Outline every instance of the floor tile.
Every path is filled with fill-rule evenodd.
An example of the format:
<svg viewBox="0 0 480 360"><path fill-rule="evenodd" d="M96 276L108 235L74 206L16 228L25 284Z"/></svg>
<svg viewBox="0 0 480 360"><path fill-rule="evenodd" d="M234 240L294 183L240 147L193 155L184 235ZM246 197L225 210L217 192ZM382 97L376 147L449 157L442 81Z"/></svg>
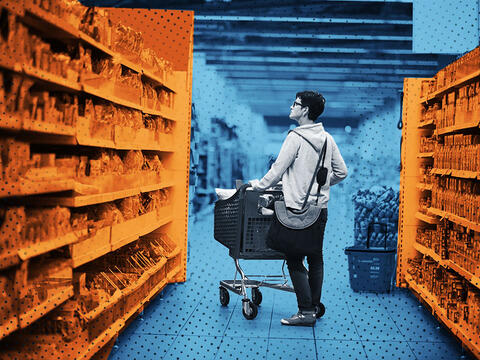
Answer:
<svg viewBox="0 0 480 360"><path fill-rule="evenodd" d="M252 320L247 320L242 313L242 306L240 298L238 304L235 308L227 328L225 332L225 336L233 337L260 338L268 338L269 331L271 320L271 312L272 314L271 306L267 306L262 303L262 305L258 310L258 315Z"/></svg>
<svg viewBox="0 0 480 360"><path fill-rule="evenodd" d="M213 297L213 296L210 292L201 302L187 321L179 334L187 335L223 336L228 324L237 305L238 299L235 298L231 299L229 306L223 306L219 303L218 296Z"/></svg>
<svg viewBox="0 0 480 360"><path fill-rule="evenodd" d="M185 296L177 296L176 292L172 291L171 293L161 298L156 298L147 308L144 312L143 321L140 319L135 320L135 333L150 334L159 334L174 335L178 334L186 322L194 312L197 304L190 300L186 300Z"/></svg>
<svg viewBox="0 0 480 360"><path fill-rule="evenodd" d="M363 341L363 346L367 355L368 359L375 360L385 359L408 360L415 360L416 358L409 345L407 342L401 342L379 341Z"/></svg>
<svg viewBox="0 0 480 360"><path fill-rule="evenodd" d="M219 350L215 360L230 360L234 359L245 360L251 359L254 360L265 359L267 356L267 349L268 339L255 337L251 338L238 338L225 336L223 339Z"/></svg>
<svg viewBox="0 0 480 360"><path fill-rule="evenodd" d="M308 360L316 358L316 353L314 340L296 339L270 339L268 343L267 358L269 360Z"/></svg>
<svg viewBox="0 0 480 360"><path fill-rule="evenodd" d="M380 340L403 341L405 340L403 336L398 329L381 302L375 295L366 294L363 298L347 299L349 310L352 315L354 323L359 335L362 340Z"/></svg>
<svg viewBox="0 0 480 360"><path fill-rule="evenodd" d="M316 340L317 358L320 360L363 360L367 357L360 341L349 341L327 340Z"/></svg>
<svg viewBox="0 0 480 360"><path fill-rule="evenodd" d="M448 342L435 343L427 342L409 342L409 345L414 353L418 360L468 360L473 358L469 357L467 353L462 352L461 344L457 343L454 339L444 339Z"/></svg>
<svg viewBox="0 0 480 360"><path fill-rule="evenodd" d="M337 304L328 302L326 305L326 311L323 317L317 320L315 327L314 336L316 339L327 340L360 340L360 338L347 305L345 301L337 300Z"/></svg>
<svg viewBox="0 0 480 360"><path fill-rule="evenodd" d="M132 334L124 337L122 333L119 338L116 345L110 355L109 360L126 360L135 359L139 360L162 359L172 344L175 338L174 336L158 335Z"/></svg>
<svg viewBox="0 0 480 360"><path fill-rule="evenodd" d="M176 339L163 359L166 360L171 360L175 359L180 360L213 359L214 359L220 347L222 337L198 336L187 336L180 335Z"/></svg>

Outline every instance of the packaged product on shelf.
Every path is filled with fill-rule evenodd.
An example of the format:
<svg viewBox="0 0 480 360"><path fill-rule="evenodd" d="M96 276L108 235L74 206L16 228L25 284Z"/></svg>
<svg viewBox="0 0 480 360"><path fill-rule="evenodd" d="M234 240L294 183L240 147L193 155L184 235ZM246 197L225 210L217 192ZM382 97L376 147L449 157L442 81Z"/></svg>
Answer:
<svg viewBox="0 0 480 360"><path fill-rule="evenodd" d="M144 81L142 84L142 97L143 103L142 105L149 109L158 109L158 104L159 95L153 84L148 81Z"/></svg>
<svg viewBox="0 0 480 360"><path fill-rule="evenodd" d="M57 124L61 124L73 127L76 125L78 118L78 97L75 95L71 95L63 93L59 93L42 91L43 92L30 92L28 100L30 105L28 106L29 112L29 116L24 120L25 122L32 121L43 122Z"/></svg>
<svg viewBox="0 0 480 360"><path fill-rule="evenodd" d="M19 105L17 101L24 78L19 75L11 73L2 72L3 76L2 82L4 86L4 93L5 99L4 104L6 112L11 113L15 113L19 110L17 105Z"/></svg>
<svg viewBox="0 0 480 360"><path fill-rule="evenodd" d="M160 104L165 106L169 108L174 108L174 93L163 88L159 90L159 96Z"/></svg>
<svg viewBox="0 0 480 360"><path fill-rule="evenodd" d="M35 208L27 207L25 210L26 215L25 234L25 239L24 246L32 245L32 244L66 235L72 231L70 220L70 212L68 208L58 207L52 208Z"/></svg>
<svg viewBox="0 0 480 360"><path fill-rule="evenodd" d="M170 63L166 60L156 54L151 48L146 48L142 50L140 57L142 64L145 68L151 71L163 81L165 81L167 77L172 74L172 68Z"/></svg>
<svg viewBox="0 0 480 360"><path fill-rule="evenodd" d="M119 125L128 128L134 129L136 130L144 128L144 124L141 111L119 106L115 107L116 114L114 122L115 125Z"/></svg>
<svg viewBox="0 0 480 360"><path fill-rule="evenodd" d="M88 7L84 9L84 13L80 23L79 29L97 41L110 48L112 41L112 35L111 22L107 15L106 11L97 7Z"/></svg>
<svg viewBox="0 0 480 360"><path fill-rule="evenodd" d="M68 23L72 25L76 28L80 25L80 21L82 16L83 16L84 8L79 1L75 0L33 0L32 3L38 6L44 10L49 12L59 18L64 20Z"/></svg>
<svg viewBox="0 0 480 360"><path fill-rule="evenodd" d="M78 48L78 65L80 80L83 83L93 75L92 49L79 45Z"/></svg>
<svg viewBox="0 0 480 360"><path fill-rule="evenodd" d="M143 120L145 128L153 130L157 133L160 133L169 134L173 132L174 124L174 122L167 119L165 119L159 116L154 116L146 114L143 115Z"/></svg>
<svg viewBox="0 0 480 360"><path fill-rule="evenodd" d="M435 140L431 137L424 136L420 137L420 152L422 153L433 152L435 148Z"/></svg>
<svg viewBox="0 0 480 360"><path fill-rule="evenodd" d="M2 157L3 179L11 181L15 181L25 174L30 166L30 146L28 143L16 140L12 138L0 138L0 156Z"/></svg>
<svg viewBox="0 0 480 360"><path fill-rule="evenodd" d="M159 203L160 207L164 206L172 204L171 203L171 191L168 189L160 189L159 192L160 201Z"/></svg>
<svg viewBox="0 0 480 360"><path fill-rule="evenodd" d="M422 80L421 87L421 97L424 97L435 91L434 87L435 85L435 80L432 80L428 79L430 80Z"/></svg>
<svg viewBox="0 0 480 360"><path fill-rule="evenodd" d="M466 219L475 223L480 223L480 213L477 209L480 204L480 186L477 182L473 180L449 178L444 179L440 178L436 178L435 183L432 189L432 207Z"/></svg>
<svg viewBox="0 0 480 360"><path fill-rule="evenodd" d="M101 204L95 207L95 211L98 219L108 226L124 222L124 217L121 211L117 207L114 203L104 203L106 204Z"/></svg>
<svg viewBox="0 0 480 360"><path fill-rule="evenodd" d="M93 99L87 98L85 101L85 105L83 109L83 113L89 124L89 135L93 138L99 138L111 140L112 138L112 131L111 127L109 123L114 117L113 110L113 105L94 105Z"/></svg>
<svg viewBox="0 0 480 360"><path fill-rule="evenodd" d="M122 75L122 64L115 62L112 58L100 57L92 57L90 54L90 60L92 64L92 75L98 76L101 81L96 83L92 82L92 84L99 88L104 85L111 84L112 80L120 78Z"/></svg>
<svg viewBox="0 0 480 360"><path fill-rule="evenodd" d="M72 270L71 266L66 258L59 257L55 254L49 253L29 260L27 272L24 282L18 285L22 288L20 296L20 314L26 313L35 308L42 306L42 303L50 299L58 301L57 297L65 296L66 292L65 289L72 285Z"/></svg>
<svg viewBox="0 0 480 360"><path fill-rule="evenodd" d="M9 206L11 207L0 208L0 232L2 235L0 238L0 255L18 250L24 244L25 214L25 208L22 206Z"/></svg>
<svg viewBox="0 0 480 360"><path fill-rule="evenodd" d="M157 239L157 241L161 246L167 253L167 254L171 253L176 250L177 246L171 237L166 233L162 233Z"/></svg>
<svg viewBox="0 0 480 360"><path fill-rule="evenodd" d="M111 205L100 207L95 205L79 208L75 208L71 210L71 217L70 219L72 230L81 232L88 230L89 236L98 230L107 226L111 226L114 222L117 223L122 221L122 214L115 210L115 204L107 203Z"/></svg>
<svg viewBox="0 0 480 360"><path fill-rule="evenodd" d="M431 184L432 182L432 173L431 175L432 166L427 164L424 164L419 167L420 182L424 184ZM434 155L434 164L437 159Z"/></svg>
<svg viewBox="0 0 480 360"><path fill-rule="evenodd" d="M160 119L159 125L160 124L159 129L160 127L160 132L167 134L169 134L173 132L174 124L174 122L167 119Z"/></svg>
<svg viewBox="0 0 480 360"><path fill-rule="evenodd" d="M150 170L156 172L157 174L162 175L163 170L164 172L164 167L158 156L159 155L146 155L145 157L145 161L143 167L144 170Z"/></svg>
<svg viewBox="0 0 480 360"><path fill-rule="evenodd" d="M76 178L77 176L78 169L80 164L80 158L76 156L71 156L73 157L56 158L55 161L55 167L56 167L59 174L62 174L62 177L69 178Z"/></svg>
<svg viewBox="0 0 480 360"><path fill-rule="evenodd" d="M141 151L137 150L129 150L126 154L123 161L125 168L126 172L131 173L140 172L142 169L144 165L144 157Z"/></svg>
<svg viewBox="0 0 480 360"><path fill-rule="evenodd" d="M163 58L160 58L161 67L163 70L165 74L164 77L166 79L170 78L173 74L173 68L172 63L171 63L167 60Z"/></svg>
<svg viewBox="0 0 480 360"><path fill-rule="evenodd" d="M140 245L144 250L146 254L147 257L152 259L153 261L158 262L163 258L164 258L166 254L166 250L162 247L160 243L154 239L142 239L141 241L141 245Z"/></svg>
<svg viewBox="0 0 480 360"><path fill-rule="evenodd" d="M128 197L118 201L118 208L121 212L123 214L123 218L126 220L132 219L140 215L143 211L143 205L139 195Z"/></svg>
<svg viewBox="0 0 480 360"><path fill-rule="evenodd" d="M140 61L140 54L142 54L144 42L142 33L138 32L131 28L122 24L118 23L114 28L112 32L113 34L112 38L113 40L112 48L122 54L126 56L129 60L136 61Z"/></svg>
<svg viewBox="0 0 480 360"><path fill-rule="evenodd" d="M95 159L89 159L89 170L88 177L97 177L103 175L121 175L125 173L126 168L119 155L115 151L111 150L102 150L96 157Z"/></svg>

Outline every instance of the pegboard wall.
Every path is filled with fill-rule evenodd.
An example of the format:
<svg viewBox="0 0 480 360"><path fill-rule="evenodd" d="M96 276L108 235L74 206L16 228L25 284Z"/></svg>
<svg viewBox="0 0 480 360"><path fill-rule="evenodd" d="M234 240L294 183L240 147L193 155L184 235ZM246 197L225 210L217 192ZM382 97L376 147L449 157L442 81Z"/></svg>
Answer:
<svg viewBox="0 0 480 360"><path fill-rule="evenodd" d="M413 52L418 53L460 54L470 50L478 46L480 37L479 28L479 4L478 0L441 1L432 2L423 0L413 0Z"/></svg>

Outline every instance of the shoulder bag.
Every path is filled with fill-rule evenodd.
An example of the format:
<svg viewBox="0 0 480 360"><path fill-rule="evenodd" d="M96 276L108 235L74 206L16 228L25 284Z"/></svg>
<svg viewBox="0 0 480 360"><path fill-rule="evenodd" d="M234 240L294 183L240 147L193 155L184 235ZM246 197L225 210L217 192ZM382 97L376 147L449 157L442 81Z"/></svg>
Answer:
<svg viewBox="0 0 480 360"><path fill-rule="evenodd" d="M284 200L274 202L275 215L279 222L284 226L290 229L299 230L309 227L316 222L322 209L318 205L318 198L320 193L320 189L326 182L328 171L328 169L324 167L326 152L327 139L326 138L321 152L311 181L301 210L291 210L286 207ZM315 180L317 178L318 188L316 205L311 204L307 204L312 186ZM294 130L293 132L300 136L305 140L317 151L314 145L306 138Z"/></svg>

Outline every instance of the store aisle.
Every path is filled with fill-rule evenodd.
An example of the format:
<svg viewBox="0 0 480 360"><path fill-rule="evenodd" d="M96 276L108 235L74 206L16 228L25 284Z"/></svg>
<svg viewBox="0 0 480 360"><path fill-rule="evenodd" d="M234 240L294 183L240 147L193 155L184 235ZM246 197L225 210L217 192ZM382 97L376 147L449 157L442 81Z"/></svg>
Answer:
<svg viewBox="0 0 480 360"><path fill-rule="evenodd" d="M170 285L145 309L143 316L136 319L120 336L110 356L110 360L137 359L324 359L433 359L438 360L469 359L462 351L461 345L445 331L425 308L407 290L396 289L390 294L379 295L354 293L349 287L347 258L343 251L344 247L353 244L353 215L348 196L340 196L341 187L332 189L332 199L341 199L329 204L329 217L325 237L325 267L326 273L322 301L326 307L326 315L312 328L280 326L280 319L297 311L294 294L262 288L263 298L257 318L251 321L244 319L238 295L231 294L230 304L226 308L220 305L218 292L219 280L232 278L234 274L233 260L228 256L228 250L213 239L213 207L197 215L198 220L189 224L189 254L186 283ZM242 265L247 274L278 274L281 270L282 261L244 261Z"/></svg>

